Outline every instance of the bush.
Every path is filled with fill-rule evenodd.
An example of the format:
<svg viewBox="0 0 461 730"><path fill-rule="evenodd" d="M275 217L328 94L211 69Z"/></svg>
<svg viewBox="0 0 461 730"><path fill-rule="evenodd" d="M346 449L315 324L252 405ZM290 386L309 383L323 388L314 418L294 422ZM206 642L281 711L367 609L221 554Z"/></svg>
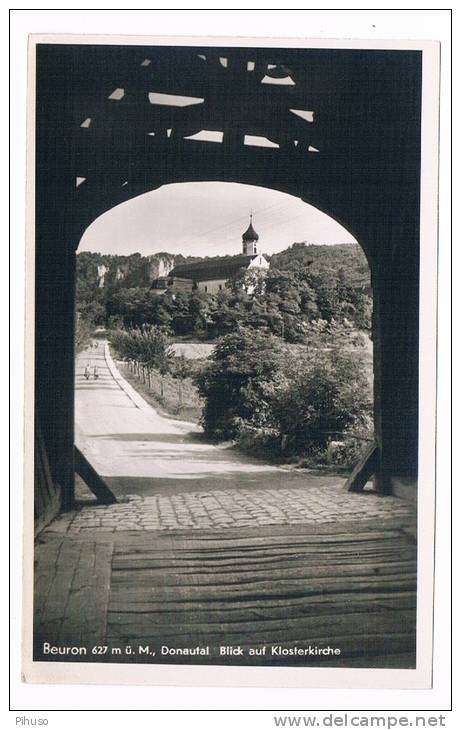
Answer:
<svg viewBox="0 0 461 730"><path fill-rule="evenodd" d="M354 423L345 430L342 439L342 443L338 445L333 454L332 459L332 463L343 467L352 468L358 463L366 450L374 440L373 422L370 414L366 416Z"/></svg>
<svg viewBox="0 0 461 730"><path fill-rule="evenodd" d="M239 447L244 451L268 458L278 457L280 454L280 437L277 429L268 427L256 427L245 421L242 420L237 423L238 430L236 440Z"/></svg>
<svg viewBox="0 0 461 730"><path fill-rule="evenodd" d="M78 312L76 316L75 333L75 345L76 353L80 353L91 344L94 327L94 322L90 320Z"/></svg>
<svg viewBox="0 0 461 730"><path fill-rule="evenodd" d="M135 361L149 369L155 368L162 372L167 372L173 354L169 344L169 340L163 329L154 325L146 325L142 328L122 329L117 329L111 332L109 341L123 360L131 360Z"/></svg>
<svg viewBox="0 0 461 730"><path fill-rule="evenodd" d="M371 389L356 352L333 350L317 350L295 358L289 358L284 367L284 377L275 391L272 407L274 418L278 425L281 437L285 437L286 451L304 454L315 449L325 450L330 440L342 440L344 431L353 424L371 415Z"/></svg>
<svg viewBox="0 0 461 730"><path fill-rule="evenodd" d="M344 343L340 338L341 349L330 345L334 335L330 327L326 335L317 337L316 346L309 350L305 348L289 349L276 338L262 335L254 330L240 328L237 333L224 337L216 347L210 364L197 379L200 394L205 401L202 421L207 434L218 439L236 439L243 449L286 456L306 456L324 463L328 445L331 440L345 441L340 457L346 467L355 463L364 446L364 438L372 438L372 408L371 387L367 374L365 350L359 339L349 341L349 349L344 349Z"/></svg>
<svg viewBox="0 0 461 730"><path fill-rule="evenodd" d="M200 395L206 400L202 420L204 429L207 434L219 439L234 438L238 435L242 420L258 427L271 426L271 402L282 357L282 351L279 340L273 337L264 335L250 328L238 328L237 332L223 337L214 350L209 364L196 380Z"/></svg>

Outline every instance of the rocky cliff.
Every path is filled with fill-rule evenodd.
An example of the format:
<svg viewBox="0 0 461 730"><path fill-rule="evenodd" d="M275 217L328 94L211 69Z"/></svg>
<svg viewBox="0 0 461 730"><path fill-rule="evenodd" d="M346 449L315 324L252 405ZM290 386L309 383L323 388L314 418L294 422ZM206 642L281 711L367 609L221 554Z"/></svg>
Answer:
<svg viewBox="0 0 461 730"><path fill-rule="evenodd" d="M77 275L80 280L84 281L87 286L102 289L110 289L114 286L130 287L149 287L154 279L167 276L177 263L181 263L185 261L184 257L162 252L157 253L144 257L139 254L133 254L128 256L108 255L87 252L83 252L77 255Z"/></svg>

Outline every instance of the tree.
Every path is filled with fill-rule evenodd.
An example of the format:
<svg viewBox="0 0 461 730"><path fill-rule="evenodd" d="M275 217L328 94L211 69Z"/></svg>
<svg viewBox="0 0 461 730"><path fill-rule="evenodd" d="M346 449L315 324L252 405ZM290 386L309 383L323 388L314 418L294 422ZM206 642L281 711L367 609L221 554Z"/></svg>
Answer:
<svg viewBox="0 0 461 730"><path fill-rule="evenodd" d="M207 337L209 328L213 321L213 315L216 310L217 303L216 298L202 292L197 291L193 291L189 300L189 313L191 324L192 332L194 332L199 336Z"/></svg>
<svg viewBox="0 0 461 730"><path fill-rule="evenodd" d="M120 329L111 332L110 337L110 343L117 351L120 357L124 360L132 360L144 366L148 369L154 368L164 372L168 371L170 361L173 356L173 352L166 334L160 327L153 325L147 325L141 328L134 328L126 330Z"/></svg>
<svg viewBox="0 0 461 730"><path fill-rule="evenodd" d="M325 451L330 440L340 439L354 427L354 432L368 431L372 412L371 381L368 376L367 355L362 338L350 327L332 322L311 323L309 334L311 346L286 347L279 339L250 328L239 327L237 332L226 336L217 344L210 365L196 379L200 394L204 399L203 424L207 434L219 439L235 438L244 440L245 444L269 444L273 453L275 448L300 456Z"/></svg>
<svg viewBox="0 0 461 730"><path fill-rule="evenodd" d="M79 312L76 313L75 336L75 348L77 354L83 351L91 342L92 335L94 328L93 323L85 317Z"/></svg>
<svg viewBox="0 0 461 730"><path fill-rule="evenodd" d="M85 303L81 302L78 306L78 311L81 317L83 318L92 325L93 329L98 326L104 326L106 322L106 310L104 304L96 298Z"/></svg>
<svg viewBox="0 0 461 730"><path fill-rule="evenodd" d="M139 287L133 288L121 288L112 292L107 301L106 308L107 317L121 316L126 327L140 327L145 321L144 310L145 294L145 290Z"/></svg>
<svg viewBox="0 0 461 730"><path fill-rule="evenodd" d="M210 364L196 379L200 394L205 400L203 415L203 424L206 434L219 438L233 438L237 435L241 421L247 421L259 426L267 424L270 417L270 401L274 385L274 378L280 366L282 351L279 340L249 328L239 327L236 332L223 337L217 344L212 356Z"/></svg>
<svg viewBox="0 0 461 730"><path fill-rule="evenodd" d="M179 380L178 395L178 402L180 408L182 405L182 400L183 382L190 372L190 368L183 352L176 360L174 366L174 377Z"/></svg>
<svg viewBox="0 0 461 730"><path fill-rule="evenodd" d="M331 440L341 439L343 432L353 424L364 423L371 416L372 410L371 387L366 375L366 369L358 351L327 347L320 349L316 348L287 358L272 401L272 413L281 437L283 437L289 450L296 454L305 453L314 450L324 450Z"/></svg>
<svg viewBox="0 0 461 730"><path fill-rule="evenodd" d="M171 298L170 310L172 318L171 326L175 334L180 336L190 334L193 329L193 319L190 313L189 308L191 293L178 291Z"/></svg>
<svg viewBox="0 0 461 730"><path fill-rule="evenodd" d="M143 310L144 320L146 324L156 325L160 327L165 331L171 329L172 317L172 312L174 308L174 303L171 297L168 293L160 294L154 291L149 290L144 294L143 303Z"/></svg>

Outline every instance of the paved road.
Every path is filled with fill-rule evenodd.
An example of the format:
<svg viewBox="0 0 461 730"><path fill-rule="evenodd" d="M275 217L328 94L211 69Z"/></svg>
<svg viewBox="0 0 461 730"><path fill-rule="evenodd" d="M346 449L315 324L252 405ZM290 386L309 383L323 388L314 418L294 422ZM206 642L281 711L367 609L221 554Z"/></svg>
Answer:
<svg viewBox="0 0 461 730"><path fill-rule="evenodd" d="M322 477L268 464L244 455L237 450L207 443L199 428L194 424L161 416L125 381L113 363L106 345L102 342L97 350L86 351L78 358L76 396L77 443L117 496L125 496L127 501L108 507L90 507L70 517L69 529L74 533L98 528L104 531L202 529L275 525L332 523L350 520L412 518L413 507L393 497L384 499L372 494L351 494L344 491L341 477ZM98 367L99 379L86 380L83 375L86 364Z"/></svg>
<svg viewBox="0 0 461 730"><path fill-rule="evenodd" d="M305 485L305 476L248 457L233 449L207 443L199 427L192 423L170 419L159 414L136 393L115 368L104 342L100 342L98 348L86 350L78 357L76 367L76 421L77 443L99 473L106 478L111 488L117 494L154 495L164 490L168 493L201 490L233 488L271 488ZM83 378L86 364L98 367L99 376L97 380ZM338 484L341 480L337 477L325 477L316 483Z"/></svg>

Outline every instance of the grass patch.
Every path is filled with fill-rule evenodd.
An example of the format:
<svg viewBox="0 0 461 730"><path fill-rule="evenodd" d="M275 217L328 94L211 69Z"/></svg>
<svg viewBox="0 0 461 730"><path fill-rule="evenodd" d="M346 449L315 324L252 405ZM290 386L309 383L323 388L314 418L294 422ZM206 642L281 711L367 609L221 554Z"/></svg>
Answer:
<svg viewBox="0 0 461 730"><path fill-rule="evenodd" d="M134 373L130 371L128 364L120 361L116 363L124 377L141 396L160 413L179 420L187 420L198 424L202 414L203 402L198 393L197 389L190 378L184 378L182 383L178 378L174 378L169 374L162 376L156 372L151 372L151 387L139 377Z"/></svg>

